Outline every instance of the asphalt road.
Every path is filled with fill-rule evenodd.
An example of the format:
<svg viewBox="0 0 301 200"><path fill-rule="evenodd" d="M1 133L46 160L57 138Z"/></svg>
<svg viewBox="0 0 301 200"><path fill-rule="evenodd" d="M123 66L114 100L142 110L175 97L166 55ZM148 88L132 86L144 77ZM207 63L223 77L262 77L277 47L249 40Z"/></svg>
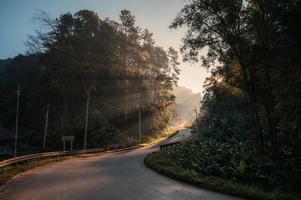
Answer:
<svg viewBox="0 0 301 200"><path fill-rule="evenodd" d="M0 190L0 199L3 200L152 200L231 200L239 199L236 198L202 189L182 183L160 175L144 166L143 161L144 157L149 153L158 149L158 146L150 146L139 149L116 153L107 154L99 156L71 159L37 168L21 174L15 177L4 187ZM172 141L181 140L190 136L190 129L180 132L176 137L169 139Z"/></svg>

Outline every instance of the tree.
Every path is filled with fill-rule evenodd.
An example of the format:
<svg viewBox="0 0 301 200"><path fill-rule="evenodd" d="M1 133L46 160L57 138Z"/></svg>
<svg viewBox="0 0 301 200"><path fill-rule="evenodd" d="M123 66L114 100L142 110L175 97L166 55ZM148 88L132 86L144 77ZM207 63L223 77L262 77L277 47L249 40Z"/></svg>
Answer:
<svg viewBox="0 0 301 200"><path fill-rule="evenodd" d="M218 61L221 63L228 63L237 60L240 68L243 83L241 86L248 94L250 101L250 107L253 112L256 137L258 141L262 136L259 119L259 115L257 105L257 97L255 93L255 86L254 67L248 64L248 55L250 44L248 33L248 28L246 25L246 8L242 0L234 1L230 0L221 2L216 0L205 1L199 0L194 0L183 8L181 12L172 24L170 28L177 28L184 25L188 25L188 32L184 40L184 44L181 51L185 53L185 59L198 60L198 51L202 48L208 47L208 52L206 57L201 57L204 66L208 67Z"/></svg>
<svg viewBox="0 0 301 200"><path fill-rule="evenodd" d="M168 54L170 66L169 72L170 74L169 76L171 77L173 82L176 87L177 85L177 81L179 80L178 76L180 73L179 64L180 66L178 52L171 47L168 50Z"/></svg>
<svg viewBox="0 0 301 200"><path fill-rule="evenodd" d="M16 79L22 80L21 86L24 91L22 98L22 107L27 114L22 113L22 127L31 131L30 137L35 138L31 145L37 145L42 139L41 131L44 123L43 117L45 113L45 105L50 104L49 117L49 139L50 149L56 149L60 147L62 135L72 135L76 136L75 148L82 148L82 142L87 96L88 92L90 97L88 136L88 147L94 148L113 143L125 143L129 141L134 141L137 122L137 104L141 106L142 128L146 138L162 132L168 125L171 107L174 102L171 80L177 78L175 74L171 78L168 72L170 68L168 54L163 48L156 45L151 32L147 30L141 33L140 28L135 25L135 16L127 10L121 11L120 22L113 21L109 19L100 19L97 13L87 10L80 10L74 14L68 13L62 14L58 19L52 19L46 15L42 14L39 19L49 27L46 32L37 31L36 37L32 36L29 39L32 44L38 45L41 51L36 51L31 54L12 59L13 66L8 66L1 76L0 87L2 94L14 94L16 86ZM11 119L5 117L12 116L11 111L14 105L6 106L11 98L0 101L1 121L11 126ZM174 61L176 62L176 53L174 53ZM105 139L108 141L94 141ZM108 131L106 135L101 135Z"/></svg>
<svg viewBox="0 0 301 200"><path fill-rule="evenodd" d="M219 67L214 71L213 76L220 76L221 80L231 86L239 89L243 91L248 95L250 108L253 118L257 143L262 149L264 144L264 138L268 139L267 144L271 145L274 157L277 157L279 146L279 134L283 134L278 127L282 121L283 113L279 112L279 108L285 104L281 103L283 92L288 86L289 81L284 81L281 77L285 74L299 74L297 67L299 60L294 56L299 55L298 47L291 42L299 39L295 35L299 24L294 24L294 29L290 24L289 20L292 15L296 15L298 9L300 9L296 1L248 1L232 0L222 2L213 0L207 1L197 0L193 0L183 8L181 12L171 25L171 28L177 28L187 24L188 32L184 39L184 43L182 50L186 59L195 60L202 59L204 67L209 67L218 63ZM199 57L199 50L203 48L208 48L207 55ZM290 49L290 55L287 54L287 49ZM294 35L289 30L294 30ZM297 96L295 93L293 99Z"/></svg>

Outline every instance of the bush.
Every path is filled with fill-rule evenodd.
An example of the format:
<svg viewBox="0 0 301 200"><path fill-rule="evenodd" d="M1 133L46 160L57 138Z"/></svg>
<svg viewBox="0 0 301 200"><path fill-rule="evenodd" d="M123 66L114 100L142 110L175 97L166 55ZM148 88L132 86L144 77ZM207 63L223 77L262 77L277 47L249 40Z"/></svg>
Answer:
<svg viewBox="0 0 301 200"><path fill-rule="evenodd" d="M120 144L122 139L120 132L120 131L107 121L104 120L100 122L100 126L89 133L89 138L88 142L89 148L96 148L109 147L109 146L114 144L115 145Z"/></svg>
<svg viewBox="0 0 301 200"><path fill-rule="evenodd" d="M298 198L293 196L289 194L284 194L277 191L268 191L261 188L257 186L245 184L238 183L232 180L226 180L222 178L211 176L204 176L192 169L186 168L176 163L174 157L173 153L170 151L164 151L162 152L156 152L151 154L146 157L144 161L147 166L152 169L156 171L172 178L192 184L203 188L208 189L227 194L249 199L259 200L297 200Z"/></svg>
<svg viewBox="0 0 301 200"><path fill-rule="evenodd" d="M169 159L185 169L192 170L201 175L209 176L220 177L226 180L231 180L242 184L255 185L270 191L278 191L296 193L300 193L301 189L301 170L300 159L285 159L273 160L264 154L258 155L252 146L252 145L246 142L239 142L235 140L224 142L219 141L212 138L202 137L182 145L175 149L167 152Z"/></svg>

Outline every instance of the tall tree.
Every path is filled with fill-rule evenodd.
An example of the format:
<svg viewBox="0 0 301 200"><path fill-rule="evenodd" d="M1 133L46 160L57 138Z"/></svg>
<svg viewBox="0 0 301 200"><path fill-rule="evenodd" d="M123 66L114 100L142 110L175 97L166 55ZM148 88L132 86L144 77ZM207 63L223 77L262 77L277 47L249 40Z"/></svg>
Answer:
<svg viewBox="0 0 301 200"><path fill-rule="evenodd" d="M293 37L287 32L289 24L287 18L291 13L295 14L300 7L296 1L246 1L238 0L220 1L212 0L208 1L198 0L192 0L184 7L172 24L170 28L177 28L187 24L188 30L182 49L187 59L195 60L199 59L199 50L203 48L207 49L207 56L201 56L204 66L208 67L214 65L218 62L219 66L213 73L213 77L243 91L248 95L250 107L254 121L257 144L261 144L261 149L264 142L264 132L267 133L268 142L271 146L273 154L276 158L279 150L279 123L283 115L279 111L281 92L285 88L287 83L281 81L281 76L286 72L290 73L293 71L298 73L296 68L289 72L289 67L284 68L283 66L290 66L292 59L295 64L297 59L290 56L281 57L289 45L293 52L298 52L295 46L291 44ZM290 61L286 58L291 58Z"/></svg>

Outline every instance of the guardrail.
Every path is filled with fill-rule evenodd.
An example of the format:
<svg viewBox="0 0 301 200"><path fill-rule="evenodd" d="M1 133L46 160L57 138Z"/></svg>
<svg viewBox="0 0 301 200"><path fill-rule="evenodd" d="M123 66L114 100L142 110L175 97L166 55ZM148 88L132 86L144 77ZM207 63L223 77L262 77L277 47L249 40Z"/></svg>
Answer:
<svg viewBox="0 0 301 200"><path fill-rule="evenodd" d="M33 154L18 157L5 160L0 162L0 169L7 166L17 164L17 163L31 160L41 158L56 156L60 156L76 154L82 154L101 153L109 153L118 152L142 147L145 145L139 145L130 147L125 148L121 148L116 146L110 146L112 147L106 149L102 148L85 150L66 151L66 152L61 151L57 152L49 152ZM182 142L178 141L177 141L176 142L161 144L160 146L160 150L168 150L166 149L176 146L174 145L178 145ZM192 138L188 138L186 140L190 139Z"/></svg>
<svg viewBox="0 0 301 200"><path fill-rule="evenodd" d="M2 168L20 162L29 160L34 159L46 157L57 156L66 155L66 152L47 152L49 153L44 153L32 154L18 157L5 160L1 162L0 163L0 168Z"/></svg>
<svg viewBox="0 0 301 200"><path fill-rule="evenodd" d="M57 152L50 152L33 154L22 156L5 160L0 162L0 169L7 166L16 164L22 162L40 158L51 157L56 156L60 156L76 154L88 154L95 153L116 152L128 150L136 148L142 147L142 145L137 145L139 146L135 146L126 148L110 148L106 149L102 148L96 149L82 150L61 152L63 151Z"/></svg>
<svg viewBox="0 0 301 200"><path fill-rule="evenodd" d="M178 142L175 142L163 144L160 145L160 149L161 151L170 149L171 147L172 149L177 146L182 142L176 141Z"/></svg>
<svg viewBox="0 0 301 200"><path fill-rule="evenodd" d="M170 142L164 143L160 145L160 149L161 151L171 149L173 149L180 145L180 144L184 142L192 139L192 136L189 137L184 140L177 141L173 142Z"/></svg>

